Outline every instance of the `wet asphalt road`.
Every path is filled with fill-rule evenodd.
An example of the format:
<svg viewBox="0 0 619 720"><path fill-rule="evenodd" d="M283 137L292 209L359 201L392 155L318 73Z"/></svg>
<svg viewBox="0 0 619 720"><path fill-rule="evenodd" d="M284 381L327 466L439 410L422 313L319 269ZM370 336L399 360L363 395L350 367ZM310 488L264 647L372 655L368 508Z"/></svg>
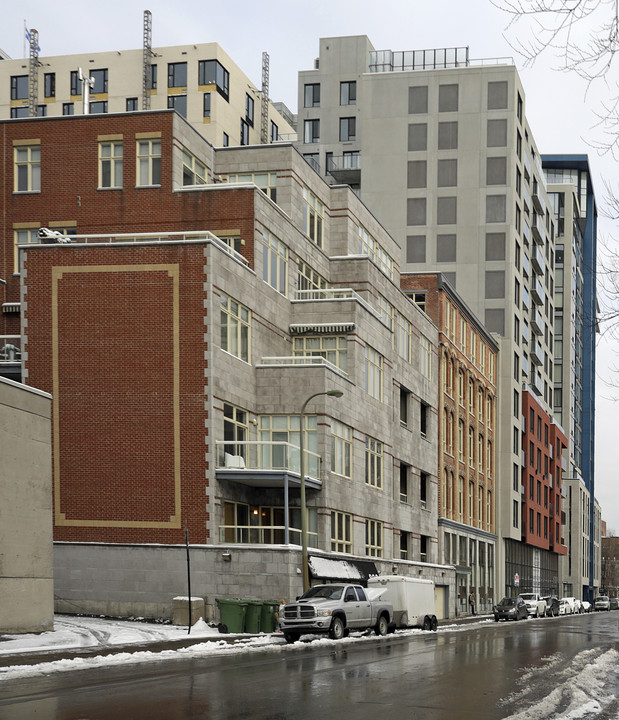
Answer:
<svg viewBox="0 0 619 720"><path fill-rule="evenodd" d="M494 624L494 622L408 636L394 635L367 642L321 646L310 643L238 656L185 659L58 673L22 680L4 681L0 687L0 720L172 720L179 719L226 720L323 720L330 719L413 720L496 720L510 716L536 699L547 697L565 678L576 656L594 659L606 650L619 647L619 612ZM614 717L612 700L604 712L590 717ZM619 695L619 687L605 688L604 692Z"/></svg>

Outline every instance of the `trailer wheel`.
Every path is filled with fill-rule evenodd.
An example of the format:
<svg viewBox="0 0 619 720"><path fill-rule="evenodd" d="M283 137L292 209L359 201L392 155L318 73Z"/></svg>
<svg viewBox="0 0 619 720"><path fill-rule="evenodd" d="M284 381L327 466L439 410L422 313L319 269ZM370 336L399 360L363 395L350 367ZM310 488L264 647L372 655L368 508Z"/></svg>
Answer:
<svg viewBox="0 0 619 720"><path fill-rule="evenodd" d="M431 619L427 614L424 618L423 623L422 629L425 631L430 631L432 626Z"/></svg>
<svg viewBox="0 0 619 720"><path fill-rule="evenodd" d="M330 627L329 632L329 638L334 640L338 640L342 639L345 635L345 628L343 620L337 615L333 620Z"/></svg>
<svg viewBox="0 0 619 720"><path fill-rule="evenodd" d="M431 619L431 630L435 632L436 632L438 627L438 622L436 616L433 615Z"/></svg>
<svg viewBox="0 0 619 720"><path fill-rule="evenodd" d="M381 614L375 626L375 631L376 635L384 636L387 634L389 626L388 620L385 614Z"/></svg>

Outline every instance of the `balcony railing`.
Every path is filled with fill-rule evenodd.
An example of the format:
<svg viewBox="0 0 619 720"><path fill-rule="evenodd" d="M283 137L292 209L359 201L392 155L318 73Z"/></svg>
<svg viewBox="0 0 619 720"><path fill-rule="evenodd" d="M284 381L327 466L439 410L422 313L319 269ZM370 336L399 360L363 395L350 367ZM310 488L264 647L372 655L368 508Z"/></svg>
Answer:
<svg viewBox="0 0 619 720"><path fill-rule="evenodd" d="M219 542L223 544L286 544L286 527L279 525L268 526L236 525L221 525L219 529ZM301 529L288 526L288 543L292 544L301 545ZM314 547L318 545L318 534L309 530L308 535L308 544Z"/></svg>
<svg viewBox="0 0 619 720"><path fill-rule="evenodd" d="M18 335L2 335L0 338L0 364L16 364L20 363L22 358L21 351L21 337Z"/></svg>
<svg viewBox="0 0 619 720"><path fill-rule="evenodd" d="M297 445L287 442L257 441L216 441L216 469L221 470L248 471L282 471L300 474L300 449ZM305 449L305 458L306 476L320 481L321 456L312 451Z"/></svg>
<svg viewBox="0 0 619 720"><path fill-rule="evenodd" d="M352 154L337 156L330 156L328 160L327 167L327 171L357 170L361 169L361 158L360 154L356 153Z"/></svg>
<svg viewBox="0 0 619 720"><path fill-rule="evenodd" d="M359 303L369 312L380 320L382 319L381 315L361 296L354 290L350 288L325 288L321 289L295 290L294 301L322 301L345 300L352 300ZM365 255L358 257L368 257Z"/></svg>

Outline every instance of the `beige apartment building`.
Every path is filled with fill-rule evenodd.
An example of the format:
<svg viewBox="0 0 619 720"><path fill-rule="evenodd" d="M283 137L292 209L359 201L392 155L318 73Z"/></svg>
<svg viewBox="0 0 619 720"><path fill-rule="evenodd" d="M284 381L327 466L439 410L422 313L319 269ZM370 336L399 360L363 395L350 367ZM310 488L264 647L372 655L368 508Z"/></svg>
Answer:
<svg viewBox="0 0 619 720"><path fill-rule="evenodd" d="M523 544L521 485L522 460L521 435L523 431L521 393L529 388L551 417L553 388L552 375L554 306L553 293L555 248L554 219L550 212L540 157L526 117L526 96L515 66L509 58L474 60L466 47L404 52L375 49L366 36L322 38L315 68L299 72L299 148L309 162L330 182L348 182L399 244L403 271L435 270L443 274L487 330L501 337L497 374L497 528L501 540L497 548L497 596L516 592L517 566L551 569L558 577L558 555Z"/></svg>
<svg viewBox="0 0 619 720"><path fill-rule="evenodd" d="M28 59L0 60L0 118L116 113L146 110L175 109L214 146L254 145L293 139L292 115L280 102L278 111L265 94L265 88L256 86L216 42L198 44L47 57L37 55ZM263 68L256 68L256 75L264 74Z"/></svg>

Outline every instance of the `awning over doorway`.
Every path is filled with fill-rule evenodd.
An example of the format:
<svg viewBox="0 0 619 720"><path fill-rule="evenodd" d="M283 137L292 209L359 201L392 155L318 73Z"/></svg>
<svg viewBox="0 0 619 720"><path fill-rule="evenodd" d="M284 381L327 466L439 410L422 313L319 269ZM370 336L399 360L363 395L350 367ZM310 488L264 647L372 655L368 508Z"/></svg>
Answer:
<svg viewBox="0 0 619 720"><path fill-rule="evenodd" d="M323 581L351 581L364 584L370 576L379 574L376 567L375 562L352 559L334 559L321 556L309 555L308 562L310 578Z"/></svg>

